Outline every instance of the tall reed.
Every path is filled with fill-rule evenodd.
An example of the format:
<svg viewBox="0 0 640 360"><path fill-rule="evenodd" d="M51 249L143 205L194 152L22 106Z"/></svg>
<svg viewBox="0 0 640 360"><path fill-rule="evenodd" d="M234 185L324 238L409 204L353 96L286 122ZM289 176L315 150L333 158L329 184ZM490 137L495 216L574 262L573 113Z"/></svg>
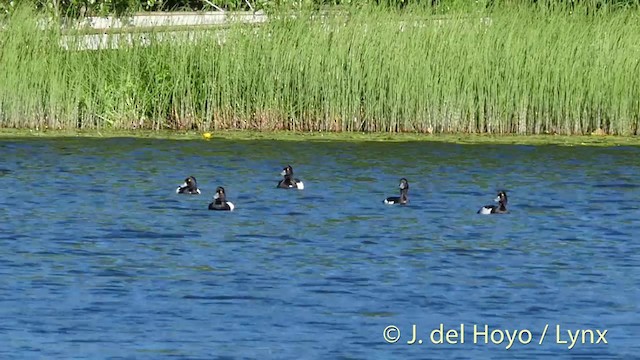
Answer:
<svg viewBox="0 0 640 360"><path fill-rule="evenodd" d="M325 131L400 131L540 134L544 133L581 134L600 129L612 134L637 134L640 121L640 15L634 10L597 14L548 10L539 11L527 6L497 10L488 17L481 14L436 18L425 11L394 13L369 8L323 17L299 14L295 17L274 15L269 22L262 26L235 25L225 30L176 34L173 41L165 41L167 34L133 35L133 46L122 43L118 49L88 51L67 50L59 45L63 35L59 30L37 30L37 16L27 10L16 12L0 35L0 126L21 128L208 129L285 129ZM66 43L73 50L73 39Z"/></svg>

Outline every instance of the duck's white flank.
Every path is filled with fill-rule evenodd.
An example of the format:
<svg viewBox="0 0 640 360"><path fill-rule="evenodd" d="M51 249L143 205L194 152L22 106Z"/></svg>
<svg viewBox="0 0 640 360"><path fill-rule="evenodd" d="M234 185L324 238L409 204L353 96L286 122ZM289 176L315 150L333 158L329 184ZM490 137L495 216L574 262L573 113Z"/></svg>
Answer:
<svg viewBox="0 0 640 360"><path fill-rule="evenodd" d="M180 193L179 192L181 188L186 188L188 186L186 182L183 183L183 184L179 186L176 190L176 193Z"/></svg>

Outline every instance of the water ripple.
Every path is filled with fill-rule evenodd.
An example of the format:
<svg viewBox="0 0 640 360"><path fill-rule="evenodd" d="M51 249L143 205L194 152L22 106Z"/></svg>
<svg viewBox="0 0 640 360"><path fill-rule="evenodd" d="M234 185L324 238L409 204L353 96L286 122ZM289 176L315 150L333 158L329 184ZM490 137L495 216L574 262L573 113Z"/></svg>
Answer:
<svg viewBox="0 0 640 360"><path fill-rule="evenodd" d="M636 336L640 328L640 239L640 186L638 182L640 149L536 146L481 146L420 143L294 143L263 141L224 141L199 142L140 139L69 139L0 140L3 155L0 184L5 190L20 181L30 191L2 193L0 199L0 300L1 358L62 358L165 359L255 359L259 358L378 359L403 358L491 359L578 358L631 359L640 351ZM519 345L507 352L503 345L475 344L407 346L411 325L433 330L442 323L449 327L478 324L506 329L529 328L537 338L546 323L574 329L608 328L611 346L585 345L569 351L560 344ZM482 216L475 214L480 206L491 203L498 189L508 189L510 215ZM224 186L237 207L233 214L207 211L215 186ZM281 168L289 162L306 185L303 191L275 189ZM399 178L407 177L411 185L409 206L385 206L381 200L396 193ZM180 196L174 192L187 174L197 176L203 196ZM400 343L386 344L381 331L392 323L404 331Z"/></svg>

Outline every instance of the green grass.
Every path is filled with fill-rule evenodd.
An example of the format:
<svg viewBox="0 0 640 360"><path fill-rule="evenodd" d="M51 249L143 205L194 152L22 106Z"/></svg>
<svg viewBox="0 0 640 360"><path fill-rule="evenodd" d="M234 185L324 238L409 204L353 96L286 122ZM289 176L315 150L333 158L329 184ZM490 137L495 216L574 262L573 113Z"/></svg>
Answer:
<svg viewBox="0 0 640 360"><path fill-rule="evenodd" d="M0 129L0 139L68 138L74 137L97 138L104 138L125 137L182 140L194 140L209 141L215 144L219 139L240 141L249 140L264 140L314 142L340 141L353 142L407 142L411 141L455 143L460 144L504 144L537 145L588 146L640 146L640 136L598 136L564 135L504 135L482 134L433 134L411 133L396 133L332 132L267 131L237 130L224 130L213 132L211 138L205 139L202 132L166 130L162 131L138 130L62 130Z"/></svg>
<svg viewBox="0 0 640 360"><path fill-rule="evenodd" d="M283 17L257 27L236 24L219 33L205 32L194 41L163 42L151 35L150 46L124 47L118 50L66 51L59 46L61 32L36 30L36 15L26 10L16 12L5 31L0 31L0 127L37 129L154 130L202 131L232 129L236 130L468 134L543 134L582 135L597 131L620 136L638 135L640 120L640 15L635 9L587 16L579 12L540 11L524 7L499 10L491 14L491 24L481 21L482 13L436 20L424 10L396 14L367 8L342 15L334 15L321 20L307 16ZM221 46L219 36L227 39Z"/></svg>

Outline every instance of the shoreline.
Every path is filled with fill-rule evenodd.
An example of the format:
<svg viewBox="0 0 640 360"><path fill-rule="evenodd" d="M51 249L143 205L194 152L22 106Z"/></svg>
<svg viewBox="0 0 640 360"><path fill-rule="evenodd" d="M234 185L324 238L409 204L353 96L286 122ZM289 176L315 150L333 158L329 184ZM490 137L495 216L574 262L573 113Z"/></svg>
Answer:
<svg viewBox="0 0 640 360"><path fill-rule="evenodd" d="M207 141L226 140L247 141L256 140L289 141L334 142L430 142L478 145L494 144L499 145L543 145L612 147L617 146L640 146L640 136L590 135L525 135L495 134L433 134L411 133L374 133L352 132L307 132L226 130L211 132L209 140L202 135L207 132L191 131L164 131L142 130L131 131L111 130L102 131L96 130L51 130L39 131L27 129L14 129L0 128L0 140L16 139L93 138L140 138L170 140L192 140Z"/></svg>

